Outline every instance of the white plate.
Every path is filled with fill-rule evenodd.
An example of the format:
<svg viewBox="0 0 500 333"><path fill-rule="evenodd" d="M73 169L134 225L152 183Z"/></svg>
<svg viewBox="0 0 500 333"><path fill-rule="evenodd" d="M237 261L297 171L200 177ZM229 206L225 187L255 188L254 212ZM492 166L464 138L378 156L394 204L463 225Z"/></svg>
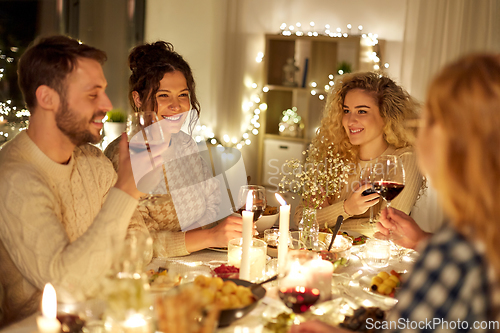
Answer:
<svg viewBox="0 0 500 333"><path fill-rule="evenodd" d="M226 253L228 252L228 248L226 246L225 248L219 247L209 247L206 249L218 252L222 252Z"/></svg>

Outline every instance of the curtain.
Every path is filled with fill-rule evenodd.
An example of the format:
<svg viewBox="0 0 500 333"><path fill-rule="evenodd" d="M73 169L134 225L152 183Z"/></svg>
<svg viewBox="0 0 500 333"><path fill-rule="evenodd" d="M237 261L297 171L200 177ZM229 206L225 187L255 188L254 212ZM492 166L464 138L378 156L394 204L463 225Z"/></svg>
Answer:
<svg viewBox="0 0 500 333"><path fill-rule="evenodd" d="M500 52L500 0L409 0L407 4L407 9L402 61L401 78L402 84L413 96L421 101L425 99L427 86L432 77L446 64L468 53L481 52Z"/></svg>

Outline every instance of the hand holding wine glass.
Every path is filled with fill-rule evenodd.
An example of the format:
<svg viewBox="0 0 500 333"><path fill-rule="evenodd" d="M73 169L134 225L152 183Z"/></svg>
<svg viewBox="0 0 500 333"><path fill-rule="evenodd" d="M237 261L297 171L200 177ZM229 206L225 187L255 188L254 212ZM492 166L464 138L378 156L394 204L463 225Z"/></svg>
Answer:
<svg viewBox="0 0 500 333"><path fill-rule="evenodd" d="M138 190L147 194L139 204L151 204L153 198L156 204L167 200L160 195L152 192L162 180L166 182L164 171L162 166L163 164L162 153L168 149L168 144L165 140L163 132L155 111L142 111L131 114L128 119L127 126L127 133L129 144L129 149L132 168L134 177Z"/></svg>
<svg viewBox="0 0 500 333"><path fill-rule="evenodd" d="M253 185L244 185L240 187L238 195L237 208L239 213L241 214L243 210L247 210L246 207L247 200L249 193L252 197L252 207L251 211L254 213L253 218L254 222L258 220L262 215L266 207L266 202L265 189L263 186Z"/></svg>
<svg viewBox="0 0 500 333"><path fill-rule="evenodd" d="M391 201L401 193L405 185L405 173L403 164L400 158L394 155L384 155L377 158L377 159L371 173L371 177L373 188L387 203L387 208L391 207ZM384 239L395 240L403 237L399 232L393 232L397 229L391 229L389 235L385 235Z"/></svg>
<svg viewBox="0 0 500 333"><path fill-rule="evenodd" d="M360 170L360 175L359 182L361 186L369 184L370 185L372 185L371 172L372 174L372 166L368 166ZM374 218L373 206L370 206L369 211L370 211L370 215L367 225L366 223L362 223L363 226L372 227L376 222ZM373 186L370 187L362 192L362 196L368 196L368 195L377 193L373 188ZM372 199L375 200L377 199Z"/></svg>

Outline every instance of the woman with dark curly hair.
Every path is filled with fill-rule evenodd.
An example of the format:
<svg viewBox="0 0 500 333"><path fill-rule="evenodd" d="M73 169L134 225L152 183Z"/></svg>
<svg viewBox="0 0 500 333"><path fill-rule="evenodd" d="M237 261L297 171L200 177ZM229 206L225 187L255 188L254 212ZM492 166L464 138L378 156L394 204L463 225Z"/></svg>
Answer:
<svg viewBox="0 0 500 333"><path fill-rule="evenodd" d="M408 93L388 77L372 72L362 72L345 75L337 82L328 98L321 125L311 146L320 162L329 156L337 156L349 165L349 174L339 193L332 194L326 198L317 213L317 218L321 228L335 223L337 216L342 215L346 220L343 229L354 230L368 234L372 233L374 229L359 222L365 221L369 214L369 208L374 207L374 214L378 214L385 204L377 194L362 195L371 185L359 185L360 171L370 165L373 160L382 155L398 155L402 161L405 169L406 181L404 190L390 204L408 214L414 205L423 183L423 178L418 171L416 160L412 147L414 134L405 127L405 120L417 118L418 105ZM302 215L300 207L295 212L295 222L299 221Z"/></svg>
<svg viewBox="0 0 500 333"><path fill-rule="evenodd" d="M132 50L129 56L129 66L132 72L129 81L129 100L134 112L155 110L162 127L168 147L161 155L165 180L158 183L154 193L163 193L165 203L150 202L138 207L153 239L154 256L168 257L185 255L209 247L226 247L230 239L241 237L242 227L241 218L230 216L213 228L201 229L215 220L219 210L220 192L218 180L212 177L212 173L199 154L197 145L190 135L180 130L190 113L190 129L196 123L200 114L200 105L196 96L194 78L190 67L183 57L174 51L172 44L161 40L150 44L139 45ZM106 148L105 153L117 169L118 156L117 141L115 140Z"/></svg>

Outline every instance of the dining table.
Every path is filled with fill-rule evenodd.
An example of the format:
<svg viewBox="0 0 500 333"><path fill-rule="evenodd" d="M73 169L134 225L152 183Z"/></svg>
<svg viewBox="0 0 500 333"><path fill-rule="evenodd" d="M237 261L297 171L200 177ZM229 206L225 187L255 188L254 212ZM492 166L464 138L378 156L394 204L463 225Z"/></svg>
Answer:
<svg viewBox="0 0 500 333"><path fill-rule="evenodd" d="M377 307L388 312L397 302L396 298L378 294L369 290L369 280L381 271L389 272L393 270L400 273L409 273L418 257L418 253L412 250L402 248L392 244L391 255L387 267L372 267L365 261L365 244L352 246L350 256L346 264L337 266L332 274L331 285L331 299L314 305L308 311L307 317L317 318L333 325L339 324L345 316L351 314L358 307ZM156 271L167 268L169 275L180 276L183 284L192 282L199 275L212 276L214 268L227 263L228 259L227 249L204 249L183 257L155 258L145 267L145 271ZM274 332L265 327L275 322L278 315L291 312L278 297L279 280L263 284L267 294L260 300L254 309L241 318L233 322L229 326L217 328L215 332L220 333L265 332ZM38 313L0 331L0 333L28 333L37 332L36 317ZM262 279L269 278L277 273L277 259L268 255L265 275ZM88 331L86 333L104 333L105 329Z"/></svg>

